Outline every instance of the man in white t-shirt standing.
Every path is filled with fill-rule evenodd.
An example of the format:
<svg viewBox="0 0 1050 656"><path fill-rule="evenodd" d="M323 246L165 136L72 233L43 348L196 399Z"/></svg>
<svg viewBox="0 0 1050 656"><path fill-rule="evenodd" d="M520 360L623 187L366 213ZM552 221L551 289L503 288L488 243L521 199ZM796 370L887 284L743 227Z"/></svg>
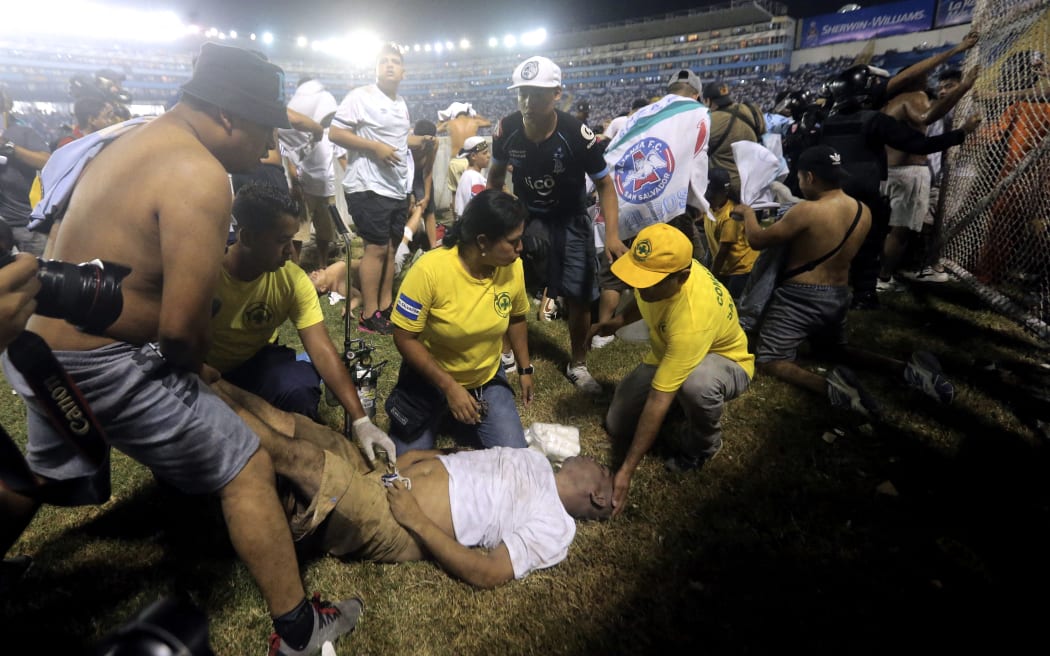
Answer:
<svg viewBox="0 0 1050 656"><path fill-rule="evenodd" d="M393 331L388 317L392 304L392 286L394 274L394 248L401 242L407 217L412 178L408 147L410 139L421 143L434 137L409 137L411 125L406 101L397 92L404 75L403 57L397 45L386 44L379 51L376 67L376 83L351 90L339 105L329 131L329 137L332 142L347 149L348 163L343 185L348 207L358 234L366 244L359 271L362 300L362 314L358 326L360 331L389 335Z"/></svg>
<svg viewBox="0 0 1050 656"><path fill-rule="evenodd" d="M459 157L467 159L468 167L461 175L454 200L454 213L457 218L462 215L467 205L473 197L485 189L488 181L483 173L491 161L491 155L488 143L484 137L475 136L467 138L459 152Z"/></svg>

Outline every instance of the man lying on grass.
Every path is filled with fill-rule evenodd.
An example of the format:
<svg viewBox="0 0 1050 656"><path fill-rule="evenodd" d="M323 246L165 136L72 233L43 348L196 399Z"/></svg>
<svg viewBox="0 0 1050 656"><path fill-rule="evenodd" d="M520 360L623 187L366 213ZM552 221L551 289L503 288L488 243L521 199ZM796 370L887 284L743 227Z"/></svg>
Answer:
<svg viewBox="0 0 1050 656"><path fill-rule="evenodd" d="M397 481L392 487L384 487L380 470L371 470L355 446L338 433L303 416L280 411L263 400L220 380L212 386L258 435L271 456L283 486L281 494L295 540L306 549L349 559L401 562L433 558L450 574L480 588L490 588L562 561L574 537L575 519L602 519L610 517L613 479L609 469L586 457L569 458L555 474L544 456L528 449L500 448L452 453L437 451L410 451L397 458L398 473L412 484Z"/></svg>

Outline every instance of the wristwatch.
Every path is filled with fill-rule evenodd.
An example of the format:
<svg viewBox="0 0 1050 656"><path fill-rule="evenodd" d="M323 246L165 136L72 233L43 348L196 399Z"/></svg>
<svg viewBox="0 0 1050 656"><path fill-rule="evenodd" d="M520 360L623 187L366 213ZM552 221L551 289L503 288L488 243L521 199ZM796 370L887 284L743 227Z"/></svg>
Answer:
<svg viewBox="0 0 1050 656"><path fill-rule="evenodd" d="M517 367L517 373L520 375L532 375L534 372L534 366L531 364L525 367Z"/></svg>

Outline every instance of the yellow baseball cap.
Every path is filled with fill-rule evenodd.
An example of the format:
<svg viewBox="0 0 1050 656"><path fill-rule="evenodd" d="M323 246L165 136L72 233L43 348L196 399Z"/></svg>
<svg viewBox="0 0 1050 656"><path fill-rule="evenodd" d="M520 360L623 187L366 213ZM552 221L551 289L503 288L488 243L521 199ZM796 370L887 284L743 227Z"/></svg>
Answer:
<svg viewBox="0 0 1050 656"><path fill-rule="evenodd" d="M692 261L693 246L689 239L679 229L664 223L658 223L642 229L635 238L630 252L616 260L610 267L615 275L633 288L642 289L658 284L668 275L688 268Z"/></svg>

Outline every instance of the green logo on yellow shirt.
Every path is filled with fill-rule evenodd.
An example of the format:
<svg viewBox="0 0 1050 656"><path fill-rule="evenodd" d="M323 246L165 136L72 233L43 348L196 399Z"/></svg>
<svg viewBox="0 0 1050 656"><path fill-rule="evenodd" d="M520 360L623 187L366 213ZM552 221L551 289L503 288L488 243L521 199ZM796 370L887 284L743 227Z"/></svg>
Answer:
<svg viewBox="0 0 1050 656"><path fill-rule="evenodd" d="M512 306L511 298L508 292L500 292L495 296L494 303L494 308L498 315L504 318L508 316Z"/></svg>
<svg viewBox="0 0 1050 656"><path fill-rule="evenodd" d="M252 304L247 307L243 314L243 321L246 327L255 328L267 327L272 323L275 315L274 311L264 302L260 301Z"/></svg>

